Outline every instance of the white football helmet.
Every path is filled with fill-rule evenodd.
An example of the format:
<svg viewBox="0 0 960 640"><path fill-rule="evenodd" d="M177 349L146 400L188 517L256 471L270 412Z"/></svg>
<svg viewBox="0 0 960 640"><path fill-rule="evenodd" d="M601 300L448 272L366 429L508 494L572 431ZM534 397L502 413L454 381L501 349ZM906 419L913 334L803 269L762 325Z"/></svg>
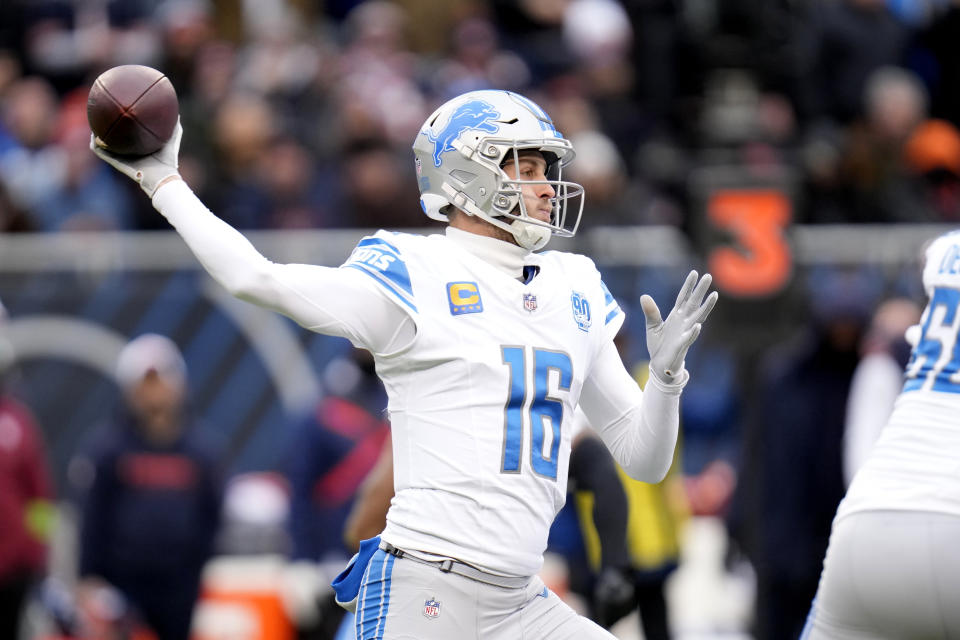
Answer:
<svg viewBox="0 0 960 640"><path fill-rule="evenodd" d="M583 209L583 186L561 179L562 168L574 158L573 146L554 126L549 116L534 102L516 93L499 90L481 90L463 94L445 103L426 120L413 144L422 209L431 219L447 221L447 207L453 206L470 215L477 216L511 233L520 245L533 251L542 248L552 236L571 237L576 232ZM511 179L501 167L509 155L518 163L518 152L525 149L540 150L547 161L547 179L542 181ZM550 221L542 221L528 215L521 194L521 187L532 184L548 184L555 190ZM574 216L567 211L572 200L576 209Z"/></svg>

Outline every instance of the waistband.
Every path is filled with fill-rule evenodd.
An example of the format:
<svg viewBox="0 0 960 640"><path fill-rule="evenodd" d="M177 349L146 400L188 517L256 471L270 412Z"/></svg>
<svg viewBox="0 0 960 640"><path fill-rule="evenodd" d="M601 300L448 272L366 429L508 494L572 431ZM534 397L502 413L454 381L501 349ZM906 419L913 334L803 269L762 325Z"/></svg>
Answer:
<svg viewBox="0 0 960 640"><path fill-rule="evenodd" d="M402 559L406 559L436 568L442 572L456 574L469 579L497 587L514 589L526 587L530 581L530 577L503 576L483 571L471 565L449 558L441 560L429 560L413 555L386 542L381 540L379 548L385 552Z"/></svg>

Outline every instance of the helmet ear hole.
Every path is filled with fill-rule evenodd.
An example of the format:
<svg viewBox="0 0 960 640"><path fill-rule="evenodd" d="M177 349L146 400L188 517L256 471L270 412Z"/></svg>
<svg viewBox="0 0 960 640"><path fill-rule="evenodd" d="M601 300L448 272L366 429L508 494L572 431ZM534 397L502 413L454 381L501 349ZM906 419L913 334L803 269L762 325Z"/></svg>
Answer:
<svg viewBox="0 0 960 640"><path fill-rule="evenodd" d="M425 214L430 218L439 221L447 222L447 211L452 205L448 199L440 195L429 193L423 193L421 197L421 206Z"/></svg>

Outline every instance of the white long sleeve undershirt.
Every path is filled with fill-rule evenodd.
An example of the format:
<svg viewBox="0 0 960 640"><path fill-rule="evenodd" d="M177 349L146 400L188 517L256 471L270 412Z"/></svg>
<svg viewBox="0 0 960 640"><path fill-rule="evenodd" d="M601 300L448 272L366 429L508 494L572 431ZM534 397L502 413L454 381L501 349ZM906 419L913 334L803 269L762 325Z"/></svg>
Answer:
<svg viewBox="0 0 960 640"><path fill-rule="evenodd" d="M210 275L236 297L282 313L306 328L316 332L350 339L354 344L378 354L392 353L409 344L415 334L414 321L394 303L376 290L368 277L355 270L300 264L276 264L260 254L242 234L214 215L195 195L183 181L177 180L162 186L153 197L154 207L172 224Z"/></svg>
<svg viewBox="0 0 960 640"><path fill-rule="evenodd" d="M679 431L679 399L684 384L666 385L651 376L645 390L641 390L624 365L614 343L610 341L603 347L583 385L578 405L588 426L597 432L615 459L629 476L642 482L657 483L664 479L671 465Z"/></svg>
<svg viewBox="0 0 960 640"><path fill-rule="evenodd" d="M208 273L234 296L284 314L311 331L349 339L353 344L377 354L392 354L406 347L416 335L415 321L394 302L380 293L365 275L356 270L299 264L277 264L267 259L239 232L214 215L180 179L164 184L153 196L153 205L179 233ZM677 439L679 420L679 396L683 385L666 385L652 380L642 392L625 367L611 339L601 351L585 381L578 403L591 427L599 434L617 461L633 479L658 483L670 468ZM504 242L449 228L448 238L515 278L527 258L535 262L536 256Z"/></svg>

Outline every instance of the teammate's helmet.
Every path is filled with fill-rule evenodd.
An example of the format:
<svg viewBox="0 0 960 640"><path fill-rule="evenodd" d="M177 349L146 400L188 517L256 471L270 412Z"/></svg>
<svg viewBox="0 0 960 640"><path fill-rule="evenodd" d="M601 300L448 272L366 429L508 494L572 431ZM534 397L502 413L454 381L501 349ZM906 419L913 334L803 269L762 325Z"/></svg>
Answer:
<svg viewBox="0 0 960 640"><path fill-rule="evenodd" d="M463 94L445 103L428 118L415 139L413 147L423 211L434 220L447 221L447 207L452 206L511 232L520 245L530 249L542 248L552 235L571 237L576 233L583 207L583 187L561 179L562 168L574 158L574 151L571 144L554 126L549 116L534 102L516 93L499 90L481 90ZM500 166L511 157L518 163L518 151L532 149L541 151L548 163L546 181L511 179ZM550 221L542 221L528 215L521 196L522 185L547 183L556 191ZM568 210L572 201L576 210L571 214Z"/></svg>

